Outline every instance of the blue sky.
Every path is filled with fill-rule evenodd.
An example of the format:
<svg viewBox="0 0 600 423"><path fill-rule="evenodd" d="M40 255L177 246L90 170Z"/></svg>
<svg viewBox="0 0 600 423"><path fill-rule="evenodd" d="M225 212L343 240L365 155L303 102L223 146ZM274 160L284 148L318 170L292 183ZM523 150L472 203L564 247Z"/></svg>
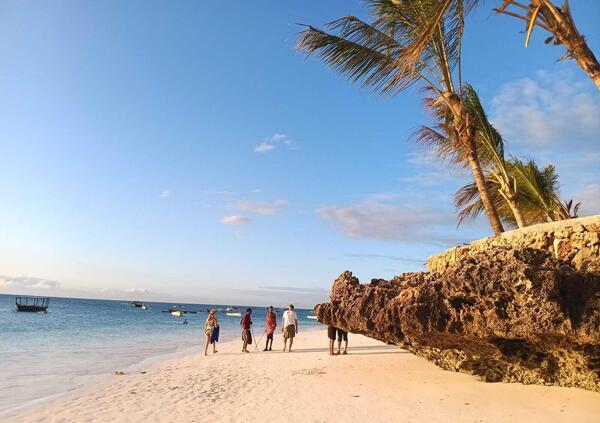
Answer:
<svg viewBox="0 0 600 423"><path fill-rule="evenodd" d="M427 256L453 245L490 234L483 219L457 229L451 202L453 193L469 177L427 157L408 140L416 127L428 121L416 88L392 97L383 97L347 82L316 59L306 59L292 48L301 22L319 26L347 14L365 15L365 7L357 1L300 2L4 1L0 5L0 250L0 292L47 292L59 295L282 304L293 300L305 306L325 298L332 280L348 268L364 280L422 269ZM544 32L535 31L529 48L525 50L521 22L492 14L490 2L467 20L463 77L477 88L492 118L506 137L509 152L557 164L565 197L584 201L584 214L600 213L599 93L573 61L554 63L563 53L562 47L543 46ZM593 50L600 53L600 3L593 0L571 2L575 20Z"/></svg>

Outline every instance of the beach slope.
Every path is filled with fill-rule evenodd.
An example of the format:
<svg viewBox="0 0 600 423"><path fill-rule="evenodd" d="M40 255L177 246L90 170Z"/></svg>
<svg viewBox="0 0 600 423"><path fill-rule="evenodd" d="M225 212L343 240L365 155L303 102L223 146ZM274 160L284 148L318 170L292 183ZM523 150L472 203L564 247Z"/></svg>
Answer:
<svg viewBox="0 0 600 423"><path fill-rule="evenodd" d="M327 352L326 330L317 329L298 333L294 353L282 353L280 336L274 344L278 351L242 353L239 341L220 344L218 354L204 357L199 348L195 354L154 364L144 370L111 377L102 383L82 389L54 402L29 408L7 418L11 422L137 422L160 421L195 422L260 422L278 418L296 422L520 422L598 422L600 414L600 394L579 389L513 384L480 382L473 376L443 370L428 362L402 350L362 336L350 334L349 355L330 357Z"/></svg>

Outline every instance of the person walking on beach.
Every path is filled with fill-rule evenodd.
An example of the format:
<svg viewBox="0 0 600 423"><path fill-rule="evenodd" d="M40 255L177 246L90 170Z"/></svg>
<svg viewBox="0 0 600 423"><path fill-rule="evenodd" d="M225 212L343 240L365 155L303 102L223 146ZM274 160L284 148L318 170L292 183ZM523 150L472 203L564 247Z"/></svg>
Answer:
<svg viewBox="0 0 600 423"><path fill-rule="evenodd" d="M329 326L328 327L329 348L329 355L334 356L334 355L338 355L340 353L336 354L334 351L334 346L336 338L337 329L335 327Z"/></svg>
<svg viewBox="0 0 600 423"><path fill-rule="evenodd" d="M267 309L265 329L266 337L266 343L264 351L271 351L273 342L273 335L276 328L276 315L273 311L273 307L270 305ZM269 343L270 340L270 345Z"/></svg>
<svg viewBox="0 0 600 423"><path fill-rule="evenodd" d="M293 340L295 336L298 332L298 321L296 312L294 310L294 305L290 304L288 309L283 313L282 320L282 326L284 342L284 346L283 351L286 352L287 342L289 338L289 347L288 351L291 352L292 350Z"/></svg>
<svg viewBox="0 0 600 423"><path fill-rule="evenodd" d="M251 329L252 321L251 319L252 309L248 308L245 314L240 323L242 327L242 335L243 345L242 352L249 353L247 346L252 344L252 338Z"/></svg>
<svg viewBox="0 0 600 423"><path fill-rule="evenodd" d="M347 352L348 342L348 332L342 330L338 328L337 330L337 334L338 348L337 355L341 354L346 356ZM341 351L341 347L342 339L344 342L344 349L345 350Z"/></svg>
<svg viewBox="0 0 600 423"><path fill-rule="evenodd" d="M219 327L217 318L216 314L216 310L211 310L209 313L204 325L204 330L206 338L205 346L205 350L204 354L207 355L208 348L209 344L213 344L213 354L217 353L216 346L217 341L218 343L219 331Z"/></svg>

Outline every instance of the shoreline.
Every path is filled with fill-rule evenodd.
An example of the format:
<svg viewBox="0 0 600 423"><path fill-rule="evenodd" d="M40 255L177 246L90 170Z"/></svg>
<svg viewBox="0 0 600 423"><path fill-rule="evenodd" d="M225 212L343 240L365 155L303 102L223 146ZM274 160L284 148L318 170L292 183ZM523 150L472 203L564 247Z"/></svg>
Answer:
<svg viewBox="0 0 600 423"><path fill-rule="evenodd" d="M27 401L21 404L0 411L0 418L5 418L38 406L48 404L75 394L80 391L85 389L90 386L101 384L110 379L113 374L109 372L86 375L78 375L73 378L86 380L75 384L76 386L68 388L66 390ZM144 368L176 358L180 358L188 355L192 355L197 346L187 346L178 348L174 351L141 358L139 361L115 370L120 370L129 373L137 371Z"/></svg>
<svg viewBox="0 0 600 423"><path fill-rule="evenodd" d="M250 354L241 354L241 341L235 340L219 343L219 353L203 357L202 344L188 349L187 353L130 366L123 376L111 376L43 404L36 404L3 416L7 421L24 423L48 421L154 421L175 420L183 422L206 421L257 421L276 416L287 416L289 421L367 421L374 418L381 422L418 421L450 422L461 421L504 422L515 421L545 421L595 422L600 414L600 394L579 389L513 384L480 382L473 376L446 371L401 349L358 335L350 334L349 352L347 356L330 357L327 353L327 338L325 328L300 329L293 353L281 353L281 334L277 333L273 352L256 352L253 346Z"/></svg>
<svg viewBox="0 0 600 423"><path fill-rule="evenodd" d="M200 341L197 345L176 347L174 351L167 352L140 358L139 360L135 362L122 367L116 366L112 372L106 372L86 375L78 375L74 377L78 382L62 391L24 402L15 406L0 410L0 419L5 418L9 418L21 413L25 413L34 408L51 404L58 401L69 398L85 391L91 387L102 385L112 381L114 371L122 371L126 374L132 374L175 359L180 359L197 354L201 354L204 346L204 339L200 331L197 336ZM230 330L226 330L222 332L221 337L230 338L235 334ZM322 329L318 326L304 327L303 331L312 331ZM220 345L239 342L232 340L228 340L218 344Z"/></svg>

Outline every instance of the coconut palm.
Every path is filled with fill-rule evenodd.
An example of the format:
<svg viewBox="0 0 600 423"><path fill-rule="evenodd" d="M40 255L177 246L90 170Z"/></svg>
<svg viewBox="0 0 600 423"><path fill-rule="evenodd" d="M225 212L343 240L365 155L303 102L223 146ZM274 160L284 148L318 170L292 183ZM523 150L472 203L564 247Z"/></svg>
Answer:
<svg viewBox="0 0 600 423"><path fill-rule="evenodd" d="M567 51L561 59L573 58L592 80L598 89L600 89L600 65L594 54L588 46L584 38L576 28L569 6L568 0L564 0L562 6L555 5L549 0L530 0L528 5L512 0L503 0L501 6L494 10L499 13L526 21L526 33L525 46L528 46L531 34L535 26L542 28L552 35L545 40L545 44L564 45Z"/></svg>
<svg viewBox="0 0 600 423"><path fill-rule="evenodd" d="M489 121L476 91L470 85L466 85L463 89L463 102L469 114L474 119L476 130L476 137L479 154L483 166L487 168L489 172L485 179L494 185L494 194L497 192L505 201L513 216L515 222L518 227L522 227L526 226L519 201L519 195L515 178L509 172L504 155L504 142L502 136L493 126ZM492 196L492 191L488 189ZM502 216L502 211L498 213Z"/></svg>
<svg viewBox="0 0 600 423"><path fill-rule="evenodd" d="M463 106L460 94L462 85L461 65L461 45L464 28L464 16L477 4L477 0L365 0L374 22L367 23L354 16L348 16L329 23L326 31L307 25L298 38L297 48L309 54L317 53L324 62L346 76L353 82L359 82L382 93L395 94L414 84L419 84L431 94L424 102L445 132L440 139L449 140L446 146L437 146L438 152L448 152L451 159L470 167L489 221L496 236L504 230L488 191L484 174L478 155L473 121ZM439 131L430 127L430 131L423 130L421 136L425 139Z"/></svg>
<svg viewBox="0 0 600 423"><path fill-rule="evenodd" d="M573 200L562 202L559 195L559 180L554 165L548 165L544 169L540 169L533 160L523 161L513 158L506 162L508 173L515 183L516 192L523 221L528 225L538 223L572 218L577 216L581 203L574 204ZM483 210L483 206L480 200L479 195L474 183L466 185L457 191L455 198L455 204L458 210L459 224L468 219L475 219ZM494 177L488 177L487 181L489 190L502 220L514 226L520 226L516 221L512 208L505 197L500 194L502 187Z"/></svg>

